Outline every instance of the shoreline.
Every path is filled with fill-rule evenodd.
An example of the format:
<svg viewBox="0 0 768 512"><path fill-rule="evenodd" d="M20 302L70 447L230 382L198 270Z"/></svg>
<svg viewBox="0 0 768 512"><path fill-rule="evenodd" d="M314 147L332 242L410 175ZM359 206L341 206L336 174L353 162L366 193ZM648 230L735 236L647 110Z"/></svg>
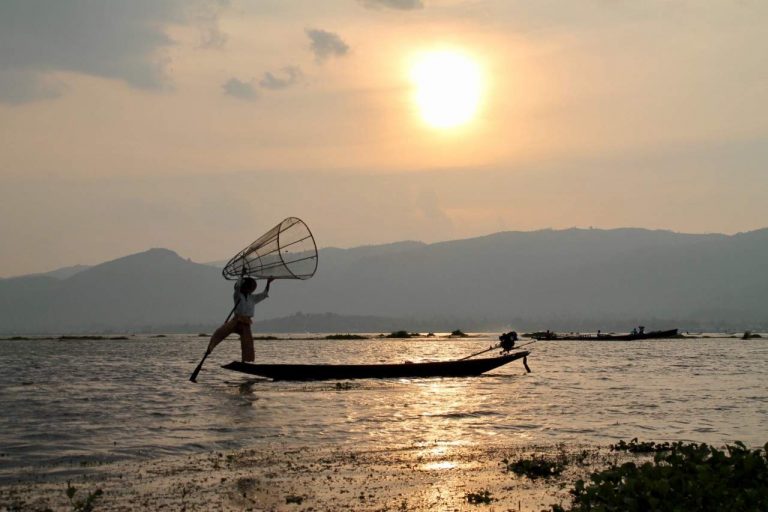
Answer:
<svg viewBox="0 0 768 512"><path fill-rule="evenodd" d="M412 332L405 335L394 335L398 332L387 333L381 332L353 332L337 333L311 333L271 332L255 334L253 339L257 341L275 340L292 341L343 341L358 340L362 341L411 340L427 341L446 340L473 340L487 338L496 341L496 332L475 332L456 334L445 332L434 332L424 333ZM603 332L604 338L597 338L595 332L553 332L554 337L550 338L531 336L530 333L521 335L517 341L524 342L535 341L539 342L552 341L630 341L634 342L715 339L759 340L768 338L768 332L760 331L746 330L739 332L707 332L681 333L675 336L654 338L644 338L628 340L611 338L611 336L623 336L629 333ZM209 333L132 333L118 334L10 334L0 335L0 341L129 341L135 339L167 339L182 336L190 339L211 337ZM745 333L749 333L745 339Z"/></svg>
<svg viewBox="0 0 768 512"><path fill-rule="evenodd" d="M360 450L337 448L250 449L106 464L68 479L61 476L17 483L0 486L0 510L72 510L67 493L68 485L75 489L74 500L82 499L101 490L94 502L95 510L211 510L273 510L278 511L363 510L368 511L401 510L415 511L468 509L487 504L490 510L538 511L570 502L569 490L577 479L586 477L593 471L623 460L637 460L648 456L614 452L604 445L518 445L468 446L446 443L431 443L426 445ZM505 471L507 461L533 457L567 457L571 461L560 476L533 479Z"/></svg>

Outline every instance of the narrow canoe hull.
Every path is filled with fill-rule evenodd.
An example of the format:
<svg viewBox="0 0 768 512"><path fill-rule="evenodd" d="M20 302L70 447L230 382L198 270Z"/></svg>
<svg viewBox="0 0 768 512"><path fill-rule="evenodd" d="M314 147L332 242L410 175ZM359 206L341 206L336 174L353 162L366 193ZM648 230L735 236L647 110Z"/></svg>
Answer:
<svg viewBox="0 0 768 512"><path fill-rule="evenodd" d="M346 379L440 377L455 377L476 376L529 355L528 350L491 358L436 362L416 363L386 364L338 365L324 364L315 365L301 364L254 364L235 361L222 367L226 369L269 378L276 380L289 380L300 381Z"/></svg>

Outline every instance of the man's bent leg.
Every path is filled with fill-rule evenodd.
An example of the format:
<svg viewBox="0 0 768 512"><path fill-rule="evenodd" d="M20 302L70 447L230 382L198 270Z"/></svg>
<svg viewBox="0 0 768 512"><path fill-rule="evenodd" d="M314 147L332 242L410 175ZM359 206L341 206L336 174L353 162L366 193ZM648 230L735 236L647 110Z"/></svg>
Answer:
<svg viewBox="0 0 768 512"><path fill-rule="evenodd" d="M228 336L233 333L237 331L238 324L235 318L233 318L219 327L213 334L209 342L208 351L212 351L216 346Z"/></svg>

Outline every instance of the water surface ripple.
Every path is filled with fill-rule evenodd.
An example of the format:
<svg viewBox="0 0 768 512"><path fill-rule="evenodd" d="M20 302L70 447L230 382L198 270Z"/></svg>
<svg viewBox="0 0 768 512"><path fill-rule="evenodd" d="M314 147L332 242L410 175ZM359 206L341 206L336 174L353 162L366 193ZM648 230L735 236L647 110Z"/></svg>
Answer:
<svg viewBox="0 0 768 512"><path fill-rule="evenodd" d="M48 468L63 464L78 466L125 458L145 458L266 444L283 444L289 447L351 445L358 449L434 442L476 444L490 441L511 443L606 442L635 437L651 440L693 440L720 444L741 440L753 446L768 442L768 341L723 338L633 342L562 341L534 343L529 363L534 373L526 374L518 361L478 378L374 380L307 383L279 383L249 378L217 367L238 357L239 344L231 339L220 346L208 360L196 386L187 380L208 340L194 335L170 335L162 339L136 335L122 341L86 340L44 340L0 341L0 482L19 476L21 468ZM257 358L262 362L305 363L359 363L440 360L461 357L495 343L493 334L470 339L366 340L285 340L257 341Z"/></svg>

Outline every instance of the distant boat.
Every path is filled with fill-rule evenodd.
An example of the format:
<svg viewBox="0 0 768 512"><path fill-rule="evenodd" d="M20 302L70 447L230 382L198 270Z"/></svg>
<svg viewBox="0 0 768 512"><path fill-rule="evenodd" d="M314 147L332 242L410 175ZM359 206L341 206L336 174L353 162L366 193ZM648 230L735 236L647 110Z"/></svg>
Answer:
<svg viewBox="0 0 768 512"><path fill-rule="evenodd" d="M539 332L531 334L530 337L541 340L603 340L626 341L653 339L664 339L681 337L677 329L672 329L668 330L654 331L640 333L616 334L579 335L567 334L559 334L551 332Z"/></svg>
<svg viewBox="0 0 768 512"><path fill-rule="evenodd" d="M476 376L521 358L527 370L526 359L529 351L522 351L490 358L456 360L436 362L382 364L256 364L234 361L222 367L226 369L269 378L276 380L304 381L346 379L389 378L459 377Z"/></svg>
<svg viewBox="0 0 768 512"><path fill-rule="evenodd" d="M632 333L621 335L601 335L596 339L605 340L626 340L657 339L674 338L679 336L678 329L669 329L671 330L653 331L633 334Z"/></svg>

